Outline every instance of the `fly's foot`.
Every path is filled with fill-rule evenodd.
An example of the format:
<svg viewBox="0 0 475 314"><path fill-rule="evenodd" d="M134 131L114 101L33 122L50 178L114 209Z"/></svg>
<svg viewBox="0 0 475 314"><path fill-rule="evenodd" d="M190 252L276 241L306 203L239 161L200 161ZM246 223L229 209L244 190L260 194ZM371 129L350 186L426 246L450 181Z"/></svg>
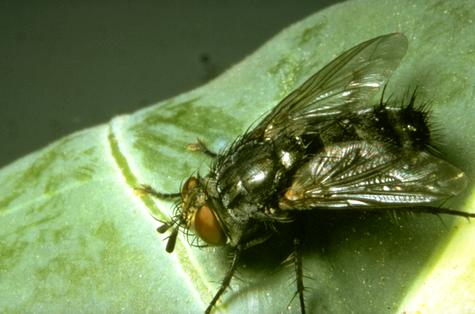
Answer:
<svg viewBox="0 0 475 314"><path fill-rule="evenodd" d="M197 142L193 143L187 145L187 149L190 151L195 152L199 152L203 153L208 156L212 158L214 158L218 156L218 154L208 149L208 148L204 142L199 139L197 139Z"/></svg>

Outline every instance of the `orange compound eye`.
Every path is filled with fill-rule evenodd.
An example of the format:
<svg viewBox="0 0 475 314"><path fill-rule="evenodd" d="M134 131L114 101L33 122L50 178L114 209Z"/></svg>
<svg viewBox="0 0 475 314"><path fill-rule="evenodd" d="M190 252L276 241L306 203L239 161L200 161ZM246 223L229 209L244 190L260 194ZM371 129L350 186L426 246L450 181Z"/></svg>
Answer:
<svg viewBox="0 0 475 314"><path fill-rule="evenodd" d="M212 211L208 206L204 205L196 212L194 219L194 230L199 237L204 241L210 245L224 245L226 242L226 238L221 227L218 222L215 215Z"/></svg>

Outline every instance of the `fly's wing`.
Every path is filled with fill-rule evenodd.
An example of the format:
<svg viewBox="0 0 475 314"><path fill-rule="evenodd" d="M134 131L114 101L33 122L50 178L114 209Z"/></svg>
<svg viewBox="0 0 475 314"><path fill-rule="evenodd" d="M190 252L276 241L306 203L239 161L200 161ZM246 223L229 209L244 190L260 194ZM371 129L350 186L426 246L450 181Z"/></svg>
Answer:
<svg viewBox="0 0 475 314"><path fill-rule="evenodd" d="M291 185L279 201L280 208L284 210L298 210L318 208L325 209L343 209L358 208L366 210L392 207L396 208L429 205L435 202L444 200L459 193L465 188L467 181L463 172L445 161L423 151L417 151L403 152L386 143L376 142L342 142L325 148L311 159L298 170L294 176Z"/></svg>
<svg viewBox="0 0 475 314"><path fill-rule="evenodd" d="M370 100L386 83L393 70L397 68L408 47L407 37L400 33L393 33L371 39L358 45L343 53L310 78L279 103L259 124L259 125L247 135L254 138L264 138L272 140L282 135L299 136L305 133L315 133L329 121L346 111L353 112L370 108Z"/></svg>

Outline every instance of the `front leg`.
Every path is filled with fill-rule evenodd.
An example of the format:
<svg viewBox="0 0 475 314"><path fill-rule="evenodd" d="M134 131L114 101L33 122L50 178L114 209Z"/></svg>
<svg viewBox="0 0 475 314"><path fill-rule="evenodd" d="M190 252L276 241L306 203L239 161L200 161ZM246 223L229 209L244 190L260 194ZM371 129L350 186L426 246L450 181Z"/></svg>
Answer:
<svg viewBox="0 0 475 314"><path fill-rule="evenodd" d="M208 148L204 142L199 139L198 138L196 143L192 143L187 145L187 149L190 151L197 152L205 153L204 154L212 158L216 158L218 155L218 154L208 149Z"/></svg>
<svg viewBox="0 0 475 314"><path fill-rule="evenodd" d="M293 259L296 278L297 290L294 297L298 294L300 303L301 310L301 314L306 314L305 305L304 294L305 288L303 282L303 276L304 278L303 271L302 261L301 248L301 242L300 238L296 237L295 236L293 244Z"/></svg>
<svg viewBox="0 0 475 314"><path fill-rule="evenodd" d="M157 232L162 234L172 228L172 231L168 239L166 247L166 252L171 253L174 249L179 229L176 225L176 220L172 218L170 221L166 222L156 219L163 224L157 228ZM166 200L176 199L182 195L179 193L164 193L154 190L151 186L147 185L142 185L135 188L135 191L139 196L150 195L159 199Z"/></svg>
<svg viewBox="0 0 475 314"><path fill-rule="evenodd" d="M229 267L222 281L221 285L219 289L209 304L206 310L205 309L205 314L209 314L219 299L221 295L225 292L229 285L237 267L237 263L240 257L242 250L242 249L239 245L234 251L230 266Z"/></svg>
<svg viewBox="0 0 475 314"><path fill-rule="evenodd" d="M179 198L182 195L179 193L165 193L159 192L154 189L149 185L144 184L134 189L136 193L140 196L146 195L150 195L159 199L167 200ZM203 153L210 157L214 158L218 156L218 154L208 149L205 143L198 138L196 143L188 144L186 148L190 151Z"/></svg>
<svg viewBox="0 0 475 314"><path fill-rule="evenodd" d="M159 192L152 188L151 186L147 185L141 185L138 187L134 188L135 192L140 196L146 195L150 195L159 199L166 200L175 199L181 196L181 194L179 193L165 193Z"/></svg>

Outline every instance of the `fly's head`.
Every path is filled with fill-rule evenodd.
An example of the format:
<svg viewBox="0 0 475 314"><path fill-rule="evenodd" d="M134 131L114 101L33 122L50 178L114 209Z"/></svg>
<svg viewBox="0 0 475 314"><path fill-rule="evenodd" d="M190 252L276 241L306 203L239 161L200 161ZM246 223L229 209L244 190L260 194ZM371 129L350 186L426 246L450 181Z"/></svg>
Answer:
<svg viewBox="0 0 475 314"><path fill-rule="evenodd" d="M222 245L226 244L227 238L211 204L210 204L208 195L206 192L206 184L198 177L190 176L183 185L181 189L181 201L177 206L173 218L168 222L158 228L158 232L162 233L173 227L173 228L166 247L167 252L173 251L177 236L180 229L187 234L191 231L207 244L214 246Z"/></svg>

